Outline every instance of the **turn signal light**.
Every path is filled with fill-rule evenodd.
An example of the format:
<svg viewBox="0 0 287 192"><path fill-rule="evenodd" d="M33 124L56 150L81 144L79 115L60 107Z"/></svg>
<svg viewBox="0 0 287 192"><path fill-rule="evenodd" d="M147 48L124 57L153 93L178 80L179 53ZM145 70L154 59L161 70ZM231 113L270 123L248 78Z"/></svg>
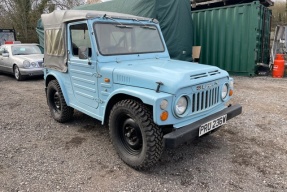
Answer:
<svg viewBox="0 0 287 192"><path fill-rule="evenodd" d="M160 116L160 118L163 122L164 121L168 119L168 112L167 111L163 111Z"/></svg>
<svg viewBox="0 0 287 192"><path fill-rule="evenodd" d="M110 79L109 78L105 78L104 81L104 82L109 83L110 81Z"/></svg>
<svg viewBox="0 0 287 192"><path fill-rule="evenodd" d="M229 92L229 96L232 96L233 94L233 90L230 90Z"/></svg>

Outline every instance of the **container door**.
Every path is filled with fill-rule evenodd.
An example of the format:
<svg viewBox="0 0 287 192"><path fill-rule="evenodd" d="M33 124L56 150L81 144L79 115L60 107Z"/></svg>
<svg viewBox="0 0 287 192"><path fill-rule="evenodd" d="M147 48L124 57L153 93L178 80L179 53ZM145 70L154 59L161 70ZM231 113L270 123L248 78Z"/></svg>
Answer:
<svg viewBox="0 0 287 192"><path fill-rule="evenodd" d="M89 107L94 108L98 108L99 103L98 102L97 77L96 64L95 55L93 55L94 51L92 51L91 40L90 33L86 22L76 22L78 23L68 24L68 42L69 50L68 71L71 79L73 91L74 95L78 102L82 106L78 106L87 110ZM79 53L80 47L84 47L88 49L88 59L79 59Z"/></svg>
<svg viewBox="0 0 287 192"><path fill-rule="evenodd" d="M258 23L259 21L258 26L257 47L256 49L258 50L257 55L256 62L259 63L265 64L269 64L270 54L270 41L271 21L271 11L267 8L262 5L261 4L258 8L258 18L259 16Z"/></svg>
<svg viewBox="0 0 287 192"><path fill-rule="evenodd" d="M271 22L272 14L271 10L265 7L263 7L264 13L264 28L265 26L264 33L264 40L263 59L263 63L268 64L269 64L270 60L270 40L271 26Z"/></svg>

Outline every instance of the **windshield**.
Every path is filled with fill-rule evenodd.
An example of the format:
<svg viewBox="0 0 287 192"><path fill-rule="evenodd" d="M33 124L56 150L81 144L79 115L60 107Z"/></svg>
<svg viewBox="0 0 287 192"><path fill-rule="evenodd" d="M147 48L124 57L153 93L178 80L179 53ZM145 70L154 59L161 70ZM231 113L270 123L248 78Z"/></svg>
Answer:
<svg viewBox="0 0 287 192"><path fill-rule="evenodd" d="M42 54L43 52L39 45L16 45L18 46L13 46L11 47L12 51L12 54L15 55L25 55L38 54Z"/></svg>
<svg viewBox="0 0 287 192"><path fill-rule="evenodd" d="M160 52L164 52L164 46L161 39L160 34L156 27L152 25L130 25L114 23L95 23L94 28L95 28L97 41L100 53L103 55L111 55L128 54L151 53Z"/></svg>

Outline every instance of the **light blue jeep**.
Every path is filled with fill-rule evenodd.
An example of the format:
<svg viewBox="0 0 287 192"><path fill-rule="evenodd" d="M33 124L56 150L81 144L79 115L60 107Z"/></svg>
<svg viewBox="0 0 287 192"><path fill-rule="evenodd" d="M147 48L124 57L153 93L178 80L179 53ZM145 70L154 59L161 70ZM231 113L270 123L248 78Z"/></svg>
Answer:
<svg viewBox="0 0 287 192"><path fill-rule="evenodd" d="M121 159L130 166L137 169L143 169L154 165L159 159L165 147L174 147L219 128L228 120L240 114L242 110L240 105L226 106L233 93L233 79L229 77L227 72L216 67L194 63L175 60L171 60L160 29L157 20L116 13L89 11L55 11L49 14L42 15L45 32L45 52L44 59L45 67L44 72L47 100L53 118L59 122L66 122L72 118L75 109L108 124L111 140Z"/></svg>

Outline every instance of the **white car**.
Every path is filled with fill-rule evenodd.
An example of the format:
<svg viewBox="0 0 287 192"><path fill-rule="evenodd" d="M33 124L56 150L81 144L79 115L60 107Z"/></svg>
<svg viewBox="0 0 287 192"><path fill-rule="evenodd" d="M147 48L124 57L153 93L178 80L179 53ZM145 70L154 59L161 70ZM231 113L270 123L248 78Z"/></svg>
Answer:
<svg viewBox="0 0 287 192"><path fill-rule="evenodd" d="M43 58L44 56L43 51L39 45L37 44L25 44L18 43L14 44L5 44L0 47L0 70L1 72L10 73L14 74L15 78L19 81L23 80L25 77L30 76L42 76L43 74Z"/></svg>

